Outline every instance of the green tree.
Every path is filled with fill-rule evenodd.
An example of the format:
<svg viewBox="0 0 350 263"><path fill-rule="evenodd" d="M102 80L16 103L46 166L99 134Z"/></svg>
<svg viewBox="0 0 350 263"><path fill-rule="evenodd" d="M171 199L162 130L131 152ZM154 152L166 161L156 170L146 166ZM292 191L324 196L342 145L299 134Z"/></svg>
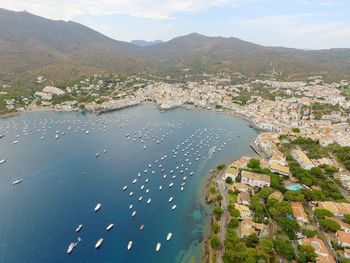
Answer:
<svg viewBox="0 0 350 263"><path fill-rule="evenodd" d="M253 169L260 168L260 160L253 158L252 158L248 161L247 166L247 167Z"/></svg>
<svg viewBox="0 0 350 263"><path fill-rule="evenodd" d="M268 239L263 239L262 241L261 239L260 245L263 251L267 254L272 254L273 252L273 245L274 245L272 241Z"/></svg>
<svg viewBox="0 0 350 263"><path fill-rule="evenodd" d="M225 168L225 164L222 163L217 165L217 170L221 171L222 170Z"/></svg>
<svg viewBox="0 0 350 263"><path fill-rule="evenodd" d="M319 222L320 226L322 226L325 230L333 232L335 232L340 229L340 225L336 222L328 219L320 219Z"/></svg>
<svg viewBox="0 0 350 263"><path fill-rule="evenodd" d="M210 244L213 249L218 249L220 245L220 241L219 237L215 235L215 236L212 237L210 241Z"/></svg>
<svg viewBox="0 0 350 263"><path fill-rule="evenodd" d="M295 235L294 233L300 229L300 227L296 220L287 218L286 216L278 221L278 224L282 229L288 236L290 239L294 239Z"/></svg>
<svg viewBox="0 0 350 263"><path fill-rule="evenodd" d="M312 262L316 262L317 255L313 247L309 245L303 245L299 247L299 260L297 261L305 263Z"/></svg>
<svg viewBox="0 0 350 263"><path fill-rule="evenodd" d="M214 233L218 233L220 230L220 225L216 223L214 224L213 224L212 228Z"/></svg>
<svg viewBox="0 0 350 263"><path fill-rule="evenodd" d="M289 190L284 194L284 198L289 201L303 201L305 197L304 196L300 191L290 190Z"/></svg>
<svg viewBox="0 0 350 263"><path fill-rule="evenodd" d="M223 212L223 210L219 207L215 207L213 211L214 215L218 221L220 219Z"/></svg>
<svg viewBox="0 0 350 263"><path fill-rule="evenodd" d="M350 223L350 214L345 214L344 216L344 220L346 223Z"/></svg>
<svg viewBox="0 0 350 263"><path fill-rule="evenodd" d="M230 228L234 229L238 227L239 225L239 220L236 218L232 218L229 223L228 226Z"/></svg>
<svg viewBox="0 0 350 263"><path fill-rule="evenodd" d="M257 243L259 242L259 238L257 237L256 233L255 233L251 235L246 238L246 244L247 246L252 248L256 247Z"/></svg>
<svg viewBox="0 0 350 263"><path fill-rule="evenodd" d="M307 229L303 229L302 228L301 233L307 237L314 237L316 236L318 232L315 230Z"/></svg>
<svg viewBox="0 0 350 263"><path fill-rule="evenodd" d="M323 219L326 217L324 216L331 217L333 216L333 213L328 210L324 209L323 209L318 208L314 210L314 215L319 219Z"/></svg>
<svg viewBox="0 0 350 263"><path fill-rule="evenodd" d="M233 182L232 177L228 176L225 181L227 184L232 184Z"/></svg>
<svg viewBox="0 0 350 263"><path fill-rule="evenodd" d="M277 253L282 257L290 261L291 259L292 261L295 257L295 255L293 247L291 243L291 242L286 241L282 240L274 240L273 243L274 243L274 247Z"/></svg>

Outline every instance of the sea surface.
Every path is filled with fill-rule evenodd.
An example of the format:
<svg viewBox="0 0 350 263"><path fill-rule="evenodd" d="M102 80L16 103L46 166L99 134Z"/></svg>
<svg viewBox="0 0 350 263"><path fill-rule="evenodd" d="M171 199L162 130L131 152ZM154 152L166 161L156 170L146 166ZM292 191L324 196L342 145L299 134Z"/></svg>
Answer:
<svg viewBox="0 0 350 263"><path fill-rule="evenodd" d="M97 116L92 114L51 112L35 112L0 120L0 149L0 160L6 160L0 167L0 263L37 262L131 262L200 262L203 251L203 242L209 221L207 210L202 201L203 191L210 169L215 168L218 163L226 163L241 156L254 154L248 145L259 132L250 128L245 120L218 113L182 109L160 112L151 103ZM77 242L79 236L81 240L71 254L67 256L67 249L70 243ZM104 239L102 246L96 251L95 244L100 237ZM98 212L93 212L97 202L103 206ZM112 222L115 227L107 233L106 228ZM131 250L127 250L128 241L134 241ZM78 234L75 230L80 223L84 225ZM169 231L173 234L170 241L165 241ZM157 253L155 249L159 241L162 249ZM23 179L21 183L13 185L15 179ZM135 218L130 214L136 210ZM170 196L174 201L168 203ZM126 185L127 191L121 190ZM141 223L145 229L140 230Z"/></svg>

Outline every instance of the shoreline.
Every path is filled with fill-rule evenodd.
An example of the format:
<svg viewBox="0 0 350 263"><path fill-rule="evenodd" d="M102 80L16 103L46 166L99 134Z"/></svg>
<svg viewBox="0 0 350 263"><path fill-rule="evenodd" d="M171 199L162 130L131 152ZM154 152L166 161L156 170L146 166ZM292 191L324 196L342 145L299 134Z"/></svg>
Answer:
<svg viewBox="0 0 350 263"><path fill-rule="evenodd" d="M79 110L66 110L56 109L49 107L37 107L29 109L22 111L16 111L3 114L0 114L0 119L9 118L19 116L23 114L34 112L71 112L80 113L85 112L99 116L100 115L129 108L138 106L146 104L152 104L158 111L163 112L173 110L179 108L190 110L196 110L202 112L210 112L227 115L228 116L237 117L248 122L250 128L255 129L261 131L269 131L257 126L252 120L252 119L248 117L225 108L219 111L214 109L213 110L209 110L195 106L191 105L191 109L188 109L188 106L184 105L173 107L169 109L160 109L154 101L143 101L136 104L128 105L118 108L106 109L97 111Z"/></svg>

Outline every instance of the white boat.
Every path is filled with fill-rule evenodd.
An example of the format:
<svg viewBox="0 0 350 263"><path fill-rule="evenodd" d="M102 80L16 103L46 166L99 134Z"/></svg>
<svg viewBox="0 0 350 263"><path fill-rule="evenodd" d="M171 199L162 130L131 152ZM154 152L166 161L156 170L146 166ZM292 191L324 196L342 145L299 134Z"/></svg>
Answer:
<svg viewBox="0 0 350 263"><path fill-rule="evenodd" d="M101 238L96 242L95 247L97 249L101 246L103 242L103 238Z"/></svg>
<svg viewBox="0 0 350 263"><path fill-rule="evenodd" d="M136 211L133 211L132 213L132 217L134 217L136 215Z"/></svg>
<svg viewBox="0 0 350 263"><path fill-rule="evenodd" d="M144 189L144 185L142 185L140 189L143 190Z"/></svg>
<svg viewBox="0 0 350 263"><path fill-rule="evenodd" d="M15 185L18 184L22 182L22 179L18 179L16 180L11 184Z"/></svg>
<svg viewBox="0 0 350 263"><path fill-rule="evenodd" d="M127 190L128 186L126 184L122 189L123 191Z"/></svg>
<svg viewBox="0 0 350 263"><path fill-rule="evenodd" d="M149 179L147 179L146 178L145 183L148 183Z"/></svg>
<svg viewBox="0 0 350 263"><path fill-rule="evenodd" d="M72 252L76 245L76 243L70 243L70 244L67 250L67 254L70 254Z"/></svg>
<svg viewBox="0 0 350 263"><path fill-rule="evenodd" d="M98 157L99 156L99 152L97 152L95 156Z"/></svg>
<svg viewBox="0 0 350 263"><path fill-rule="evenodd" d="M103 153L106 153L108 151L105 149L104 148Z"/></svg>
<svg viewBox="0 0 350 263"><path fill-rule="evenodd" d="M169 241L171 239L172 235L171 231L170 233L168 233L166 240Z"/></svg>
<svg viewBox="0 0 350 263"><path fill-rule="evenodd" d="M130 211L133 207L133 206L132 203L129 207Z"/></svg>
<svg viewBox="0 0 350 263"><path fill-rule="evenodd" d="M76 227L76 232L79 232L83 226L81 223L80 225L78 225L77 229Z"/></svg>
<svg viewBox="0 0 350 263"><path fill-rule="evenodd" d="M149 189L145 189L147 190L144 192L148 193L149 191Z"/></svg>
<svg viewBox="0 0 350 263"><path fill-rule="evenodd" d="M59 137L59 135L57 133L55 136L55 139L58 139Z"/></svg>
<svg viewBox="0 0 350 263"><path fill-rule="evenodd" d="M193 172L190 172L190 176L194 175L193 174Z"/></svg>
<svg viewBox="0 0 350 263"><path fill-rule="evenodd" d="M111 230L114 226L114 224L110 224L106 227L106 231L107 231Z"/></svg>
<svg viewBox="0 0 350 263"><path fill-rule="evenodd" d="M171 209L174 210L176 209L176 205L173 205Z"/></svg>
<svg viewBox="0 0 350 263"><path fill-rule="evenodd" d="M2 164L6 162L6 160L4 159L2 160L0 160L0 164Z"/></svg>
<svg viewBox="0 0 350 263"><path fill-rule="evenodd" d="M137 179L134 179L132 183L135 184L137 181Z"/></svg>
<svg viewBox="0 0 350 263"><path fill-rule="evenodd" d="M133 194L133 192L131 192L130 191L129 196L132 196Z"/></svg>
<svg viewBox="0 0 350 263"><path fill-rule="evenodd" d="M162 190L162 186L159 186L159 190L161 191Z"/></svg>
<svg viewBox="0 0 350 263"><path fill-rule="evenodd" d="M127 249L130 250L132 246L133 242L131 241L130 240L127 246Z"/></svg>
<svg viewBox="0 0 350 263"><path fill-rule="evenodd" d="M168 202L172 202L173 198L174 197L170 197Z"/></svg>
<svg viewBox="0 0 350 263"><path fill-rule="evenodd" d="M139 200L140 202L143 198L141 195L139 198Z"/></svg>
<svg viewBox="0 0 350 263"><path fill-rule="evenodd" d="M150 197L147 201L147 204L150 204L151 203L151 199Z"/></svg>
<svg viewBox="0 0 350 263"><path fill-rule="evenodd" d="M98 203L95 208L94 211L96 212L100 209L102 205L99 203Z"/></svg>
<svg viewBox="0 0 350 263"><path fill-rule="evenodd" d="M12 142L14 143L12 144L17 144L19 142L16 140Z"/></svg>
<svg viewBox="0 0 350 263"><path fill-rule="evenodd" d="M169 186L170 189L174 184L175 183L170 183Z"/></svg>
<svg viewBox="0 0 350 263"><path fill-rule="evenodd" d="M156 246L156 252L160 252L159 251L161 247L161 243L158 242Z"/></svg>
<svg viewBox="0 0 350 263"><path fill-rule="evenodd" d="M183 191L184 189L184 187L180 187L182 188L179 190Z"/></svg>

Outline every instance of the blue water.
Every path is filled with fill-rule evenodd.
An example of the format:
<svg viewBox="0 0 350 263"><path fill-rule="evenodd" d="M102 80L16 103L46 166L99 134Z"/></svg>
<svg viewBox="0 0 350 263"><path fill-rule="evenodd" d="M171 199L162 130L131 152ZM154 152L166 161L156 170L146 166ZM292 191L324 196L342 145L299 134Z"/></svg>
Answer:
<svg viewBox="0 0 350 263"><path fill-rule="evenodd" d="M0 159L6 159L5 163L0 165L0 262L180 262L192 257L195 262L199 262L203 247L201 243L209 217L202 202L202 189L210 170L220 162L228 162L243 155L253 154L248 144L257 133L243 120L221 114L179 109L161 113L152 106L147 104L98 116L90 114L46 112L27 113L19 116L0 120L0 134L6 134L0 141ZM82 240L69 256L66 252L69 244L76 241L79 236ZM105 238L100 250L93 248L98 238ZM97 203L103 204L101 210L95 214L93 210ZM110 232L106 232L105 227L112 222L115 226ZM11 183L19 177L24 181L16 186ZM158 241L162 244L159 254L154 251ZM133 248L127 252L128 240L133 240ZM84 225L78 235L74 229L80 224ZM185 175L187 179L183 190L179 191ZM166 241L168 232L173 232L172 240ZM135 217L130 216L133 210L138 211ZM168 198L174 196L173 202L169 205ZM128 185L127 191L122 191L123 185ZM152 203L146 204L147 198L152 198ZM173 204L177 205L176 210L170 210ZM139 179L132 185L133 178ZM129 198L130 190L135 193ZM174 187L167 187L173 181ZM138 229L144 223L143 231ZM129 210L130 203L135 207ZM142 194L143 200L137 201ZM171 176L169 170L175 170ZM164 188L159 191L160 184ZM55 133L60 137L55 139ZM177 154L175 159L173 149ZM139 189L144 184L144 190ZM130 134L129 141L126 134Z"/></svg>
<svg viewBox="0 0 350 263"><path fill-rule="evenodd" d="M303 188L302 187L302 186L298 184L295 185L293 185L286 188L289 190L291 190L298 191Z"/></svg>

